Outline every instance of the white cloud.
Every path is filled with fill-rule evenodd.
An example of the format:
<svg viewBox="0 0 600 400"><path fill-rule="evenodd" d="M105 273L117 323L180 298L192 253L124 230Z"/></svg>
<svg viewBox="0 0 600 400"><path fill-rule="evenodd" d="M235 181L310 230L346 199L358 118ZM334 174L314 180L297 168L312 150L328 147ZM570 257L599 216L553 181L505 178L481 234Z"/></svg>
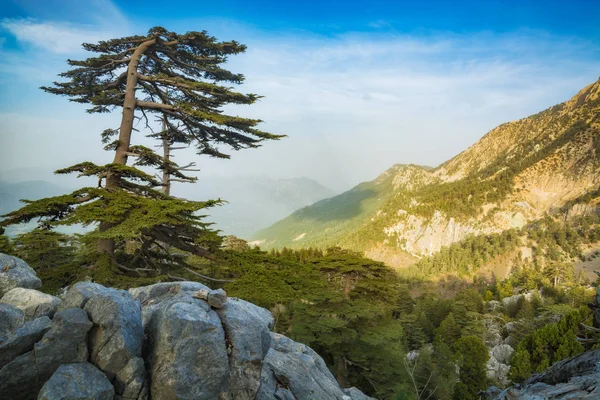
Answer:
<svg viewBox="0 0 600 400"><path fill-rule="evenodd" d="M12 34L18 41L43 49L48 52L62 54L71 54L76 53L82 50L81 43L91 43L112 37L111 32L103 30L95 30L94 26L77 25L68 23L50 22L41 22L31 19L5 19L0 23L0 27Z"/></svg>
<svg viewBox="0 0 600 400"><path fill-rule="evenodd" d="M94 42L111 38L115 35L120 35L127 31L129 25L128 21L114 3L109 0L59 0L42 2L35 0L16 0L17 4L29 18L22 18L4 19L0 21L0 33L4 32L12 36L22 45L33 46L37 52L41 49L49 53L54 53L63 55L76 53L82 51L81 44L85 42Z"/></svg>
<svg viewBox="0 0 600 400"><path fill-rule="evenodd" d="M231 107L232 112L265 120L265 129L290 136L278 143L266 143L262 149L234 152L232 160L222 161L207 159L199 161L204 174L265 174L276 177L305 176L316 178L337 189L371 178L395 163L421 163L437 165L469 146L490 129L503 122L524 117L567 99L596 78L600 63L599 46L581 39L558 37L541 32L525 31L506 34L483 33L467 36L448 33L421 36L401 35L380 31L376 34L354 33L332 37L321 36L300 32L263 32L236 24L190 21L166 26L179 31L205 29L223 40L236 39L248 45L247 53L231 59L228 68L246 75L247 81L239 90L265 95L264 99L251 107ZM97 39L111 38L105 31L80 32L81 27L67 24L38 22L35 29L23 22L10 30L22 40L34 42L44 37L53 37L66 43L57 57L67 58L84 35L105 35ZM48 120L59 119L52 115L67 100L60 98L47 99L37 112ZM48 163L43 154L36 153L36 161L18 148L11 157L12 164ZM46 76L59 73L64 66L37 64ZM42 134L37 125L27 125L29 139ZM90 117L82 112L71 117L82 122L76 126L83 126ZM14 62L10 68L21 69ZM181 157L193 158L191 152ZM18 54L25 59L30 54ZM37 92L22 95L36 96ZM23 113L30 111L24 105Z"/></svg>

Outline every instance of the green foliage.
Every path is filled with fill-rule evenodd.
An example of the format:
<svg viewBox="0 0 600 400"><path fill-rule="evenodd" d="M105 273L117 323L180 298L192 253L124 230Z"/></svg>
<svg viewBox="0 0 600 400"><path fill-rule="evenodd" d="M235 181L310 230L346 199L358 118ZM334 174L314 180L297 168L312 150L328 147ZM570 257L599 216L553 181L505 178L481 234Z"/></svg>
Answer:
<svg viewBox="0 0 600 400"><path fill-rule="evenodd" d="M107 270L135 277L154 279L161 275L178 280L170 273L187 267L188 254L212 258L221 244L218 234L204 220L203 212L221 201L194 202L168 196L172 180L190 182L196 179L185 174L194 163L181 167L168 158L173 144L194 145L198 154L228 159L221 146L235 150L258 147L261 141L283 137L259 130L260 120L224 114L223 107L232 104L252 105L261 97L255 94L242 94L225 85L243 83L243 74L233 73L221 67L229 56L243 53L247 47L234 41L222 42L204 32L175 33L155 26L144 36L133 36L83 45L84 49L96 54L84 60L67 60L71 69L59 75L66 80L41 89L47 92L68 97L71 101L89 105L88 113L109 112L119 108L123 109L120 129L105 129L100 135L106 150L115 151L114 162L101 166L88 161L58 170L58 174L77 173L81 176L98 178L98 187L81 188L70 194L33 201L24 200L25 206L2 217L0 227L26 222L37 218L41 229L46 230L61 225L80 224L96 228L81 239L91 248L96 242L98 253L108 253L114 266ZM137 118L144 122L151 137L161 140L166 153L161 157L150 148L132 143L133 121ZM156 133L147 118L154 114L163 124L161 132ZM141 167L163 171L163 179L158 181L153 172L142 171ZM96 253L94 262L104 258ZM129 157L134 159L133 165L127 165Z"/></svg>
<svg viewBox="0 0 600 400"><path fill-rule="evenodd" d="M221 68L229 56L245 53L246 46L235 41L221 42L204 31L181 34L170 32L161 27L153 27L146 35L118 38L93 44L85 43L83 48L97 55L84 60L67 60L72 69L61 74L66 82L54 82L52 86L41 88L46 92L69 97L71 101L91 105L87 112L94 113L110 112L122 106L129 75L121 70L133 60L133 54L139 54L136 73L138 100L134 107L145 112L144 116L154 114L166 122L166 131L154 135L159 138L165 137L169 142L195 144L198 153L221 158L230 158L215 145L225 145L235 150L257 147L261 141L283 137L256 129L261 120L228 115L221 109L228 104L254 104L261 96L254 94L242 94L231 89L228 85L244 83L244 76ZM155 157L150 149L138 146L127 149L140 155L142 159L138 165L160 165L161 159ZM103 134L103 142L109 143L113 135L119 133L119 129L108 129ZM175 173L174 163L160 166ZM118 141L113 147L118 148Z"/></svg>
<svg viewBox="0 0 600 400"><path fill-rule="evenodd" d="M78 277L78 267L75 259L79 246L76 238L71 236L44 229L37 229L30 232L19 235L13 240L14 250L13 254L21 258L34 268L43 283L41 290L47 292L54 294Z"/></svg>
<svg viewBox="0 0 600 400"><path fill-rule="evenodd" d="M442 322L439 326L435 331L435 342L444 344L450 347L461 337L461 328L454 318L454 314L450 313Z"/></svg>
<svg viewBox="0 0 600 400"><path fill-rule="evenodd" d="M38 229L27 233L18 235L14 240L15 252L17 256L23 259L31 266L35 268L50 268L54 266L64 264L73 260L77 247L77 243L75 238L70 236L49 230L42 230Z"/></svg>
<svg viewBox="0 0 600 400"><path fill-rule="evenodd" d="M454 348L459 360L460 371L459 376L459 382L456 384L453 398L459 400L474 400L479 399L478 393L483 390L487 389L486 364L489 357L489 353L483 342L478 337L472 336L465 336L456 341Z"/></svg>
<svg viewBox="0 0 600 400"><path fill-rule="evenodd" d="M530 354L528 350L522 348L518 348L514 353L511 360L511 367L509 373L510 379L516 382L519 382L524 380L531 376L533 372L533 367L532 369Z"/></svg>
<svg viewBox="0 0 600 400"><path fill-rule="evenodd" d="M0 253L11 254L12 254L14 250L14 246L13 245L8 237L4 235L4 231L1 227L0 230Z"/></svg>
<svg viewBox="0 0 600 400"><path fill-rule="evenodd" d="M399 303L397 279L393 271L381 263L366 259L355 253L344 251L338 248L332 248L324 252L311 249L296 251L286 250L270 254L257 250L225 252L222 271L226 268L225 276L236 277L235 281L226 284L225 288L230 295L238 296L272 310L276 319L276 330L309 345L321 354L342 382L359 387L369 393L388 398L399 391L403 381L402 361L405 350L402 323L394 317L396 308ZM410 299L405 296L403 300L410 304Z"/></svg>
<svg viewBox="0 0 600 400"><path fill-rule="evenodd" d="M470 236L464 240L447 247L443 247L440 251L432 256L423 258L411 268L421 276L428 276L446 273L454 273L465 274L474 272L481 268L485 263L498 255L503 254L513 249L520 243L518 233L514 230L508 230L498 234L474 236Z"/></svg>
<svg viewBox="0 0 600 400"><path fill-rule="evenodd" d="M214 201L202 202L192 202L164 195L148 186L139 189L126 186L116 189L96 188L82 188L70 194L33 201L27 201L25 207L7 214L0 224L4 226L29 220L39 216L41 229L47 229L62 225L82 224L84 226L98 226L105 223L109 228L102 230L97 228L83 236L82 240L89 242L96 242L109 239L115 241L117 263L122 265L121 272L136 273L136 268L144 268L150 272L162 270L161 263L173 264L172 258L161 243L195 254L203 255L214 253L220 244L220 239L207 223L202 222L203 215L198 213L219 203ZM119 166L116 170L113 163L101 168L87 162L85 171L101 174L125 170L129 177L136 176L140 179L145 179L143 174L134 175L132 167ZM139 244L126 250L126 244L133 242Z"/></svg>
<svg viewBox="0 0 600 400"><path fill-rule="evenodd" d="M556 323L546 325L536 330L520 341L511 361L511 368L509 376L513 380L519 382L529 377L532 372L541 372L556 362L583 352L585 348L576 339L578 335L582 337L589 336L589 332L581 331L580 323L592 324L590 313L586 306L579 309L572 311Z"/></svg>

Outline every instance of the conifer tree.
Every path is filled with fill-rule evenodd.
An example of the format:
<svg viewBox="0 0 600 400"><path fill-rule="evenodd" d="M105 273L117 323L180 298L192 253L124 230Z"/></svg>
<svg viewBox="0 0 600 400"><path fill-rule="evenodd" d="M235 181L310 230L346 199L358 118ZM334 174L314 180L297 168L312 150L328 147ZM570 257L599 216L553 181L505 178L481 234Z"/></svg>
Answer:
<svg viewBox="0 0 600 400"><path fill-rule="evenodd" d="M113 162L105 165L83 162L55 172L59 174L78 172L80 176L96 176L98 187L86 187L66 195L26 202L25 207L4 216L1 226L25 222L38 217L41 227L50 228L59 225L84 224L98 227L84 238L87 243L96 243L98 254L107 254L112 262L120 271L135 275L154 273L183 260L172 255L168 248L175 248L188 253L211 258L221 240L199 213L220 202L216 201L196 202L176 198L161 190L170 180L193 181L185 172L186 168L178 165L167 156L158 154L148 147L133 144L134 120L142 120L147 128L151 126L149 117L153 115L164 123L164 128L155 137L168 145L194 146L198 154L221 158L230 158L223 147L235 150L258 147L261 141L281 137L258 129L259 120L224 114L222 107L229 104L246 105L254 103L261 97L255 94L243 94L226 85L242 84L244 76L222 68L228 56L243 53L247 47L235 41L221 42L204 32L173 33L161 27L154 27L144 36L133 36L83 45L84 49L98 55L82 60L68 60L71 69L59 75L67 80L41 89L47 92L68 97L71 101L89 105L88 113L106 113L120 108L122 115L119 128L106 130L101 134L107 150L114 151ZM162 171L167 181L159 179L141 169L154 168ZM135 160L132 165L126 165L131 157ZM121 256L127 264L118 261ZM126 242L130 248L125 252Z"/></svg>
<svg viewBox="0 0 600 400"><path fill-rule="evenodd" d="M73 261L77 245L74 237L47 229L37 229L30 232L18 235L14 240L15 250L16 255L23 259L32 267L37 270L47 268L51 268L68 263Z"/></svg>
<svg viewBox="0 0 600 400"><path fill-rule="evenodd" d="M488 350L480 339L474 336L465 336L457 341L454 345L455 351L459 359L460 370L459 375L459 382L455 385L454 399L459 400L475 400L479 398L478 392L487 389L486 364L489 358Z"/></svg>
<svg viewBox="0 0 600 400"><path fill-rule="evenodd" d="M14 249L14 247L9 238L5 234L4 230L1 226L0 229L0 253L11 254L13 253Z"/></svg>

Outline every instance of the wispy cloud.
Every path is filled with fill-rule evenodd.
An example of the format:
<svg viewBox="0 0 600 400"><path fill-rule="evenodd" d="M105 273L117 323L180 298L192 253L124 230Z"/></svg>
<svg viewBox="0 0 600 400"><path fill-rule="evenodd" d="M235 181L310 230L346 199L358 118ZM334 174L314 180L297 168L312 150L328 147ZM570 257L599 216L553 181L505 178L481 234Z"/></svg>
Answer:
<svg viewBox="0 0 600 400"><path fill-rule="evenodd" d="M351 33L335 36L321 36L304 32L265 32L236 23L188 21L165 26L180 31L204 29L224 40L235 39L248 45L248 53L231 58L228 68L245 74L247 81L239 90L266 95L259 103L251 107L231 107L229 111L266 120L265 129L288 134L289 138L257 150L235 153L231 161L203 160L203 173L235 174L239 171L280 176L311 176L337 189L374 176L395 163L415 163L438 164L468 146L499 123L526 116L569 98L580 88L596 79L600 65L600 46L580 38L555 36L545 32L523 31L502 34L487 32L465 36L451 33L400 35L382 28L375 33ZM43 51L61 59L71 57L81 42L106 39L123 34L117 29L88 29L71 23L22 20L2 22L4 29L24 43L35 44L43 40L61 43L53 48L36 47L35 52ZM36 63L41 76L56 75L65 65ZM5 163L28 164L27 153L16 149ZM38 128L32 124L22 140L34 142ZM34 50L24 48L12 57L29 57ZM64 104L64 99L53 99L45 104ZM0 69L11 57L0 59ZM145 26L133 33L144 32L149 26ZM85 121L88 116L81 112L80 120ZM94 147L98 138L94 131Z"/></svg>
<svg viewBox="0 0 600 400"><path fill-rule="evenodd" d="M0 27L16 38L20 42L51 53L66 54L71 54L76 53L81 50L81 44L85 42L94 42L111 37L111 30L103 29L98 29L97 27L86 25L79 25L71 23L38 21L33 19L5 19L0 23Z"/></svg>

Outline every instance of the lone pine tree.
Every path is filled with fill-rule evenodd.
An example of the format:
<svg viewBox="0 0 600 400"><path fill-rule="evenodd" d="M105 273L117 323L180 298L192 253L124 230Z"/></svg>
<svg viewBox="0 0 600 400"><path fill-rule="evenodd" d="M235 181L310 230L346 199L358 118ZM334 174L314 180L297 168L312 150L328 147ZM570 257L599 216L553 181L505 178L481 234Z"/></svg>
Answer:
<svg viewBox="0 0 600 400"><path fill-rule="evenodd" d="M175 144L195 147L198 154L221 158L230 158L221 147L235 150L258 147L261 141L283 137L257 129L260 120L224 114L222 107L229 104L248 105L254 103L261 97L255 94L242 94L225 85L242 83L245 77L222 68L229 56L245 52L246 47L235 41L221 42L203 31L178 34L155 26L144 36L133 36L83 45L83 49L99 54L81 61L67 60L72 69L59 75L68 80L41 88L46 92L69 97L70 101L90 105L88 113L106 113L122 108L121 126L101 132L105 150L114 151L113 162L105 165L83 162L55 172L59 174L78 172L80 176L95 176L98 180L98 187L85 187L66 195L25 202L25 207L5 215L0 227L38 219L42 228L73 224L98 225L95 230L85 236L85 241L96 244L98 253L108 254L116 266L123 272L134 274L154 273L161 268L161 262L173 264L173 254L166 249L173 248L209 258L221 239L198 212L214 205L219 201L188 201L170 196L168 189L172 180L193 181L193 177L184 174L191 165L182 167L172 161L169 152ZM135 120L144 121L146 128L151 128L150 118L153 114L163 124L162 130L150 134L165 146L165 154L160 155L148 147L132 144ZM139 167L158 169L164 173L161 181ZM125 257L128 267L118 262L119 257ZM130 157L135 159L132 165L126 165Z"/></svg>

